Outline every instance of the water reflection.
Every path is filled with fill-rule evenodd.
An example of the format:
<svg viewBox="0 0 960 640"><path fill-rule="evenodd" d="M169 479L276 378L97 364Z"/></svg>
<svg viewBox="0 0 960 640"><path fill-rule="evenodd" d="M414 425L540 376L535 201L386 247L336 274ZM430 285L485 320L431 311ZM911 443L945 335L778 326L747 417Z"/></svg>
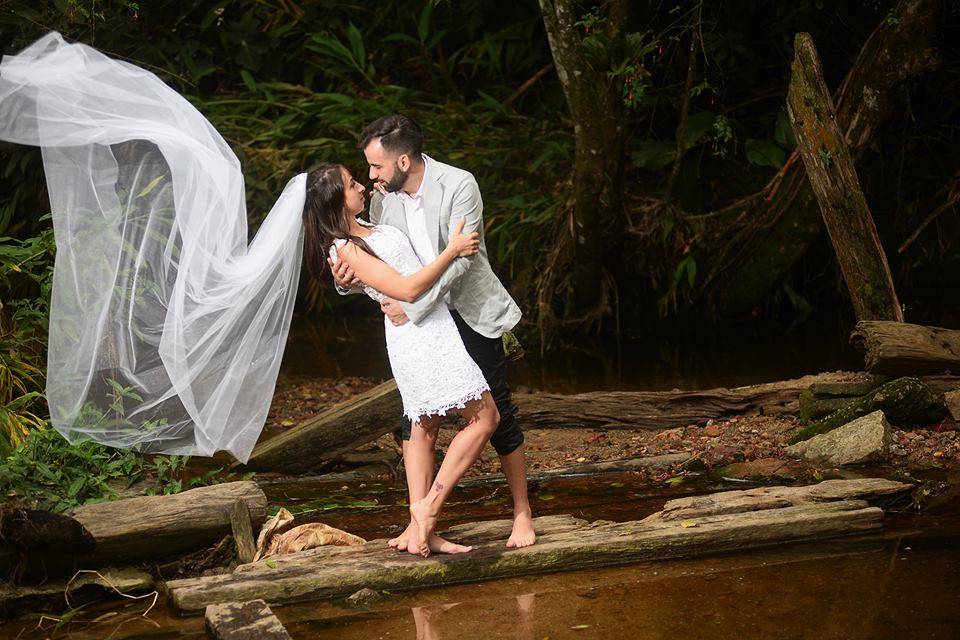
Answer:
<svg viewBox="0 0 960 640"><path fill-rule="evenodd" d="M412 607L411 611L416 628L416 640L443 640L439 632L441 621L449 611L458 607L461 603L457 602L438 605ZM517 640L534 640L534 609L536 594L531 592L515 596L516 610L516 615L514 619L516 626L516 633L513 637ZM446 619L441 622L446 623Z"/></svg>

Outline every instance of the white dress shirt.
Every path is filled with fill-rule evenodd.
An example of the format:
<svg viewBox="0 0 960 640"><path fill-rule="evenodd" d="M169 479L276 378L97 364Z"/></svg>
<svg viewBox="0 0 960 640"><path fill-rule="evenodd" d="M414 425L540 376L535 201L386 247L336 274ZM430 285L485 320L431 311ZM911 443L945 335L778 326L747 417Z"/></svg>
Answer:
<svg viewBox="0 0 960 640"><path fill-rule="evenodd" d="M432 243L427 229L423 201L423 190L429 174L430 160L424 156L424 173L418 190L412 197L402 190L397 192L404 209L408 235L415 252L419 258L422 265L426 265L436 259L438 254L437 249ZM451 307L450 295L448 291L444 299L448 307Z"/></svg>

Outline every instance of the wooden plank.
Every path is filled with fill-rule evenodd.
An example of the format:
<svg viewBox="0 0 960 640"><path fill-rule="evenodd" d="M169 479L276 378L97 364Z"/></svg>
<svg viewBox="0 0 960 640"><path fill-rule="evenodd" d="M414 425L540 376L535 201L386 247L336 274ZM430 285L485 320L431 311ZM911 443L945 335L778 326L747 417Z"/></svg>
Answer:
<svg viewBox="0 0 960 640"><path fill-rule="evenodd" d="M474 545L471 553L451 555L434 554L425 559L386 548L384 539L358 546L316 549L244 565L231 574L169 581L165 586L171 603L181 613L196 614L210 604L260 597L272 604L343 597L363 588L396 591L530 574L561 571L681 557L847 535L876 530L882 527L882 510L861 499L843 499L848 495L871 496L905 486L857 481L834 481L824 487L793 492L793 502L776 502L763 495L753 496L754 510L741 509L727 513L706 513L679 520L586 523L568 516L537 519L538 544L520 549L506 549L503 544L512 524L508 520L463 525L445 533L450 539ZM742 503L744 492L724 492L735 494Z"/></svg>
<svg viewBox="0 0 960 640"><path fill-rule="evenodd" d="M289 634L267 604L261 599L247 601L208 605L205 611L205 626L209 634L217 640L293 640Z"/></svg>
<svg viewBox="0 0 960 640"><path fill-rule="evenodd" d="M242 563L252 562L256 552L256 547L249 508L243 499L234 500L229 512L229 517L238 560Z"/></svg>
<svg viewBox="0 0 960 640"><path fill-rule="evenodd" d="M145 496L81 506L74 510L72 516L88 530L96 542L96 549L90 554L77 556L78 563L83 566L152 559L200 548L215 543L231 532L229 511L235 500L244 500L249 511L253 526L258 527L266 520L267 498L254 481L238 481L196 488L176 494L159 496Z"/></svg>
<svg viewBox="0 0 960 640"><path fill-rule="evenodd" d="M880 321L859 321L851 334L849 342L864 353L866 368L873 372L894 375L929 374L945 372L960 373L960 330L898 322Z"/></svg>
<svg viewBox="0 0 960 640"><path fill-rule="evenodd" d="M894 287L891 272L873 219L860 186L851 152L837 121L834 103L824 80L820 60L811 36L801 32L796 35L794 42L794 57L787 99L788 113L810 184L818 202L821 213L846 283L856 317L860 320L889 320L903 322L904 318Z"/></svg>

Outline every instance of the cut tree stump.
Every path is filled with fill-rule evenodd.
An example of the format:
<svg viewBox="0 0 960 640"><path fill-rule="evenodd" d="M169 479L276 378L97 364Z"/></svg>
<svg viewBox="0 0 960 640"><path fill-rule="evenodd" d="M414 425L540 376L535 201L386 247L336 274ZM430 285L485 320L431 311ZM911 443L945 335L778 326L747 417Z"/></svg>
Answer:
<svg viewBox="0 0 960 640"><path fill-rule="evenodd" d="M236 499L228 512L238 560L242 563L248 563L253 560L256 552L256 547L252 524L250 511L245 501L241 499Z"/></svg>
<svg viewBox="0 0 960 640"><path fill-rule="evenodd" d="M889 267L872 217L861 189L850 150L837 122L834 104L824 79L818 54L809 33L798 33L795 38L795 52L787 100L788 112L809 181L817 200L850 295L856 317L860 320L890 320L904 322L904 317L894 287Z"/></svg>
<svg viewBox="0 0 960 640"><path fill-rule="evenodd" d="M900 375L952 372L960 373L960 330L954 330L899 322L881 321L860 321L850 335L851 344L865 353L865 367L873 373Z"/></svg>
<svg viewBox="0 0 960 640"><path fill-rule="evenodd" d="M289 634L267 604L261 598L256 600L210 605L205 609L205 626L209 634L217 640L293 640Z"/></svg>
<svg viewBox="0 0 960 640"><path fill-rule="evenodd" d="M246 464L234 463L233 467L262 471L282 471L288 473L298 473L313 470L364 444L400 427L402 404L395 381L391 379L365 392L335 405L314 417L283 433L257 445L252 452Z"/></svg>
<svg viewBox="0 0 960 640"><path fill-rule="evenodd" d="M345 597L363 588L398 591L524 575L628 564L637 562L694 556L876 531L882 528L883 509L869 505L865 499L911 490L912 485L879 479L855 480L833 480L809 487L775 488L771 494L753 490L718 493L701 502L669 501L661 520L588 523L568 515L537 517L538 544L516 550L503 547L512 525L510 520L464 524L450 529L443 535L457 542L474 545L473 552L449 555L433 554L426 559L389 549L381 538L356 547L323 547L242 565L230 574L167 581L165 590L174 609L187 615L201 613L208 605L260 597L272 605ZM679 505L700 509L679 519L673 516Z"/></svg>
<svg viewBox="0 0 960 640"><path fill-rule="evenodd" d="M129 563L198 549L215 543L231 532L230 509L236 500L242 500L246 504L254 527L259 527L266 520L267 498L254 481L238 481L196 488L177 494L158 496L145 496L81 506L74 510L72 516L88 530L97 544L93 553L75 557L76 561L83 566L103 564Z"/></svg>

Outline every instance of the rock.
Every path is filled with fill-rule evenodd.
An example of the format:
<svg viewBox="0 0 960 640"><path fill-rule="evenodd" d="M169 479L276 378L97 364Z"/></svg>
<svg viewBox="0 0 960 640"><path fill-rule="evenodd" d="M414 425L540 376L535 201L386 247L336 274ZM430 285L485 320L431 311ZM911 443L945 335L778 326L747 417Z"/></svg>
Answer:
<svg viewBox="0 0 960 640"><path fill-rule="evenodd" d="M382 594L379 592L370 588L362 588L351 595L346 599L349 604L360 606L364 606L382 599Z"/></svg>
<svg viewBox="0 0 960 640"><path fill-rule="evenodd" d="M707 465L712 467L744 460L745 458L743 451L736 447L726 445L722 445L706 450L702 456Z"/></svg>
<svg viewBox="0 0 960 640"><path fill-rule="evenodd" d="M715 424L710 424L704 428L704 435L711 437L718 437L720 434L720 428Z"/></svg>
<svg viewBox="0 0 960 640"><path fill-rule="evenodd" d="M718 470L717 474L723 477L742 479L761 479L780 478L792 480L798 478L799 465L791 460L774 458L770 457L733 463L725 466Z"/></svg>
<svg viewBox="0 0 960 640"><path fill-rule="evenodd" d="M949 412L952 418L957 421L960 421L960 388L944 393L944 399Z"/></svg>
<svg viewBox="0 0 960 640"><path fill-rule="evenodd" d="M892 435L891 426L887 421L882 410L878 410L854 420L831 431L787 447L784 452L791 456L832 465L859 464L883 459L888 454Z"/></svg>

